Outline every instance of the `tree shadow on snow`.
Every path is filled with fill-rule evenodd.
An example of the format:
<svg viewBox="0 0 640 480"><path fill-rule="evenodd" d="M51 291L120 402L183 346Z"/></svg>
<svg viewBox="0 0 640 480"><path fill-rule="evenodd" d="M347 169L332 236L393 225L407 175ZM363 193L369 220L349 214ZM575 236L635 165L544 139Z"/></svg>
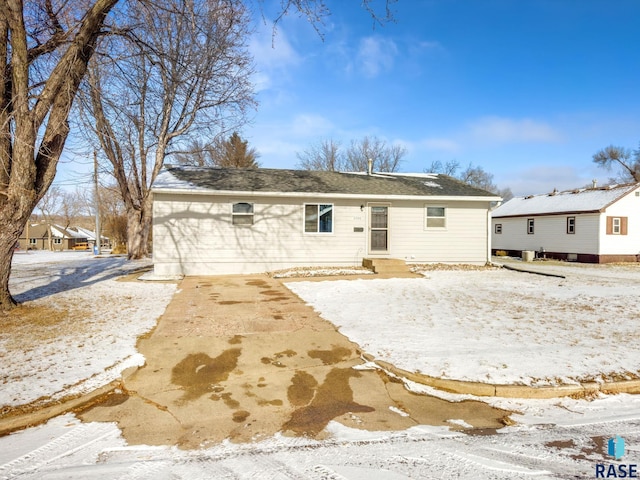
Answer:
<svg viewBox="0 0 640 480"><path fill-rule="evenodd" d="M126 275L136 270L135 266L130 265L127 259L123 257L115 258L93 258L88 261L80 261L73 265L47 265L41 270L41 275L48 277L48 282L43 285L36 286L25 291L13 295L14 299L19 303L36 300L59 293L78 289ZM22 277L18 282L23 281L32 282L29 278Z"/></svg>

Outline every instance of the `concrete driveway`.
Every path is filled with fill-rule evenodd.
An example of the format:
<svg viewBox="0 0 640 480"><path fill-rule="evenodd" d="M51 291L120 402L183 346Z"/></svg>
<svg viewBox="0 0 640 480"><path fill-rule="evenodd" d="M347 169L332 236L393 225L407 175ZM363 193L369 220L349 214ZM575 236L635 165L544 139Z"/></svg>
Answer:
<svg viewBox="0 0 640 480"><path fill-rule="evenodd" d="M460 431L460 420L471 426L473 432L490 432L508 423L508 412L474 401L451 403L432 397L410 393L398 382L378 370L358 369L364 363L358 345L352 343L296 296L280 281L264 275L249 276L189 277L180 282L179 289L153 332L139 341L138 349L147 358L145 366L125 376L121 387L84 409L79 415L85 421L117 422L129 444L178 445L183 448L198 448L227 439L237 442L253 441L282 432L286 435L323 438L328 421L334 420L353 428L372 430L402 430L418 424L445 425Z"/></svg>

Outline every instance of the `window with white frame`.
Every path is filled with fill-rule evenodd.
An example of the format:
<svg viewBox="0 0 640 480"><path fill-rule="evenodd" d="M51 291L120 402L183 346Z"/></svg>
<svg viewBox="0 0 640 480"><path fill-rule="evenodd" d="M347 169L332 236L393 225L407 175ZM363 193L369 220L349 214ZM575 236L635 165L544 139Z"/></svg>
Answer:
<svg viewBox="0 0 640 480"><path fill-rule="evenodd" d="M567 222L566 233L569 234L575 234L576 222L576 218L574 217L567 217Z"/></svg>
<svg viewBox="0 0 640 480"><path fill-rule="evenodd" d="M502 234L502 224L495 224L495 233L498 234Z"/></svg>
<svg viewBox="0 0 640 480"><path fill-rule="evenodd" d="M304 204L304 229L305 233L333 233L333 204Z"/></svg>
<svg viewBox="0 0 640 480"><path fill-rule="evenodd" d="M29 240L29 244L32 245L36 245L37 243L37 239L35 238L30 238Z"/></svg>
<svg viewBox="0 0 640 480"><path fill-rule="evenodd" d="M527 219L527 234L534 234L534 225L535 227L534 219L530 218L531 219Z"/></svg>
<svg viewBox="0 0 640 480"><path fill-rule="evenodd" d="M240 202L232 204L232 225L252 225L254 222L254 208L253 204L244 202Z"/></svg>
<svg viewBox="0 0 640 480"><path fill-rule="evenodd" d="M621 218L619 217L613 217L612 222L612 233L615 234L620 234L621 232Z"/></svg>
<svg viewBox="0 0 640 480"><path fill-rule="evenodd" d="M62 243L62 239L60 238L54 238L53 241L54 244L57 245L61 245Z"/></svg>
<svg viewBox="0 0 640 480"><path fill-rule="evenodd" d="M446 228L446 207L440 206L426 206L426 228Z"/></svg>

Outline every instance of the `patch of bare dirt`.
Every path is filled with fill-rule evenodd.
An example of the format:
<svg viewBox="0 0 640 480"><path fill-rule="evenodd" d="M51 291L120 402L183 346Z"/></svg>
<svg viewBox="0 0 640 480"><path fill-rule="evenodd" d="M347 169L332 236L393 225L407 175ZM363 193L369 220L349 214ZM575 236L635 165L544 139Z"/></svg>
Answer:
<svg viewBox="0 0 640 480"><path fill-rule="evenodd" d="M87 330L84 320L89 315L87 310L79 309L77 305L62 305L56 307L36 305L20 305L8 312L0 312L0 338L6 339L5 348L8 355L13 348L23 350L33 344L46 343L68 335L79 335Z"/></svg>

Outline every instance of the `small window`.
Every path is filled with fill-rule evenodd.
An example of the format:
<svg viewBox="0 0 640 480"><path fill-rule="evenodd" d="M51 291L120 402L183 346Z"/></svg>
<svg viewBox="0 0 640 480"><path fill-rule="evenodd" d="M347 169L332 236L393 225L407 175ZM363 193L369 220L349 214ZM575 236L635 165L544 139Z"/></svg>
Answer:
<svg viewBox="0 0 640 480"><path fill-rule="evenodd" d="M426 228L446 228L446 207L427 206L426 209Z"/></svg>
<svg viewBox="0 0 640 480"><path fill-rule="evenodd" d="M60 238L54 238L53 241L54 244L58 245L62 244L62 239Z"/></svg>
<svg viewBox="0 0 640 480"><path fill-rule="evenodd" d="M498 234L502 234L502 224L495 224L495 233Z"/></svg>
<svg viewBox="0 0 640 480"><path fill-rule="evenodd" d="M534 234L534 219L527 219L527 234Z"/></svg>
<svg viewBox="0 0 640 480"><path fill-rule="evenodd" d="M232 207L232 225L252 225L254 222L254 211L253 204L249 203L242 202L238 203L234 203Z"/></svg>
<svg viewBox="0 0 640 480"><path fill-rule="evenodd" d="M575 217L567 217L566 232L568 234L575 234L575 231L576 221Z"/></svg>
<svg viewBox="0 0 640 480"><path fill-rule="evenodd" d="M606 235L627 235L628 227L628 217L609 217L609 215L606 219Z"/></svg>
<svg viewBox="0 0 640 480"><path fill-rule="evenodd" d="M615 234L620 234L621 232L621 219L618 217L614 217L612 220L612 233Z"/></svg>
<svg viewBox="0 0 640 480"><path fill-rule="evenodd" d="M29 244L32 245L36 245L37 243L37 239L35 238L30 238L29 240Z"/></svg>
<svg viewBox="0 0 640 480"><path fill-rule="evenodd" d="M307 233L332 233L333 225L333 205L329 204L306 204L304 207L304 231Z"/></svg>

